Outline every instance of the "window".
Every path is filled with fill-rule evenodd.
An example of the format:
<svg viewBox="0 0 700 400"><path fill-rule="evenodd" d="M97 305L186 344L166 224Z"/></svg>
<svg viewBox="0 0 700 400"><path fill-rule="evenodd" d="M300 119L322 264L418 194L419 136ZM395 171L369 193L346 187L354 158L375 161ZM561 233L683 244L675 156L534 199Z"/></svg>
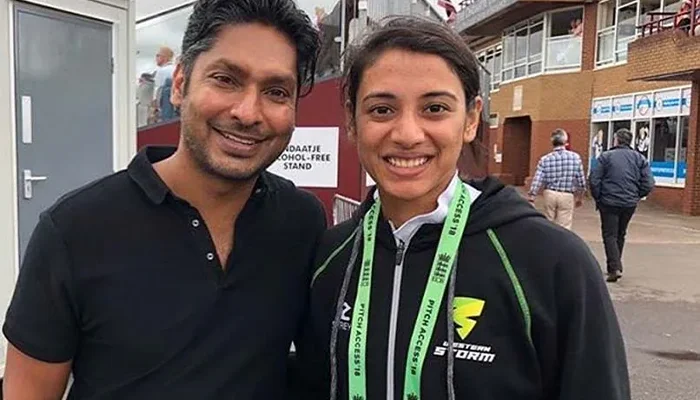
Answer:
<svg viewBox="0 0 700 400"><path fill-rule="evenodd" d="M549 33L547 41L547 49L546 70L552 70L567 69L579 67L581 62L581 52L583 28L583 10L580 8L550 13Z"/></svg>
<svg viewBox="0 0 700 400"><path fill-rule="evenodd" d="M649 159L649 152L651 144L651 129L649 120L640 120L636 122L633 141L633 148L636 150L646 158Z"/></svg>
<svg viewBox="0 0 700 400"><path fill-rule="evenodd" d="M678 129L678 117L654 118L654 128L652 142L652 153L650 162L653 174L660 182L670 183L674 183L675 168L676 148Z"/></svg>
<svg viewBox="0 0 700 400"><path fill-rule="evenodd" d="M590 160L590 170L596 167L598 157L609 148L609 122L599 122L592 124L589 156Z"/></svg>
<svg viewBox="0 0 700 400"><path fill-rule="evenodd" d="M598 65L602 65L614 62L615 37L616 15L616 0L609 0L599 3L598 10L598 31L597 62Z"/></svg>
<svg viewBox="0 0 700 400"><path fill-rule="evenodd" d="M615 51L615 61L618 62L627 60L627 50L628 44L636 38L637 13L638 3L634 0L633 2L622 6L618 8L618 21L616 33L617 35Z"/></svg>
<svg viewBox="0 0 700 400"><path fill-rule="evenodd" d="M677 159L676 174L676 182L680 184L684 184L685 182L687 171L687 152L689 129L689 116L681 116L680 119L680 133L679 147Z"/></svg>
<svg viewBox="0 0 700 400"><path fill-rule="evenodd" d="M500 88L502 57L502 45L498 45L486 49L478 53L477 56L478 60L484 65L486 69L492 75L490 76L491 82L491 91L496 91Z"/></svg>
<svg viewBox="0 0 700 400"><path fill-rule="evenodd" d="M611 98L592 99L591 116L590 162L591 168L595 166L597 157L611 145L614 132L620 129L633 127L633 138L631 146L649 161L653 175L657 184L684 185L687 171L687 151L689 131L689 107L682 107L683 97L690 88L681 88L661 89L654 92L622 95ZM609 120L616 117L603 109L606 104L618 105L618 113L628 112L629 119ZM630 103L634 97L633 111L626 111L624 106ZM649 102L650 97L655 102Z"/></svg>
<svg viewBox="0 0 700 400"><path fill-rule="evenodd" d="M498 128L499 124L499 114L497 113L493 113L489 115L489 127L493 129Z"/></svg>
<svg viewBox="0 0 700 400"><path fill-rule="evenodd" d="M526 22L505 31L503 37L503 54L501 76L503 82L539 74L545 71L561 70L579 68L581 60L581 47L583 28L583 11L582 7L576 7L540 15Z"/></svg>
<svg viewBox="0 0 700 400"><path fill-rule="evenodd" d="M677 12L683 0L602 0L598 6L597 31L597 49L596 62L597 66L626 61L628 44L637 38L637 26L653 19L651 13L666 12ZM667 24L672 25L674 20L670 19Z"/></svg>
<svg viewBox="0 0 700 400"><path fill-rule="evenodd" d="M534 75L540 73L542 70L542 58L543 36L543 22L541 21L529 28L529 44L528 42L529 49L528 72L529 75Z"/></svg>

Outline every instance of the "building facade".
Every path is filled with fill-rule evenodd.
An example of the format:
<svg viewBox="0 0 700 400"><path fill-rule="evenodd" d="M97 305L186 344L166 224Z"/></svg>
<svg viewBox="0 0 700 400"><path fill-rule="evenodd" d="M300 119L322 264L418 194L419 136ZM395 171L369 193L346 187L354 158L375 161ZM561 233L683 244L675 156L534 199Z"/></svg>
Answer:
<svg viewBox="0 0 700 400"><path fill-rule="evenodd" d="M613 133L620 128L630 129L634 135L633 146L649 160L657 185L649 200L674 211L695 215L700 213L700 182L693 176L700 166L695 162L698 131L698 103L697 72L700 65L700 38L677 28L682 4L680 0L530 1L505 0L499 1L477 0L460 12L457 27L480 59L492 73L490 96L489 172L512 184L525 185L529 183L540 157L551 150L549 135L556 127L569 131L572 149L581 154L589 170L601 152L611 147Z"/></svg>

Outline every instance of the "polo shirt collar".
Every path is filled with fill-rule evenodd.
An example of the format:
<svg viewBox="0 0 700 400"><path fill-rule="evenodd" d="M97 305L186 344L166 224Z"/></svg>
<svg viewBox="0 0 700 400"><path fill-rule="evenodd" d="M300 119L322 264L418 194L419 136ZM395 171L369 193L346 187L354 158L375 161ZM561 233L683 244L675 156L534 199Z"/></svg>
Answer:
<svg viewBox="0 0 700 400"><path fill-rule="evenodd" d="M133 181L139 185L151 202L157 205L162 204L171 192L167 185L162 180L153 167L152 165L173 155L177 147L167 146L146 146L139 151L129 165L127 170L128 174ZM261 195L267 192L269 187L269 175L264 171L257 180L253 191L253 195Z"/></svg>
<svg viewBox="0 0 700 400"><path fill-rule="evenodd" d="M137 183L151 201L155 204L162 204L170 190L153 168L153 163L163 160L171 156L175 151L176 147L152 146L148 146L141 149L130 163L127 170L129 175L133 181Z"/></svg>

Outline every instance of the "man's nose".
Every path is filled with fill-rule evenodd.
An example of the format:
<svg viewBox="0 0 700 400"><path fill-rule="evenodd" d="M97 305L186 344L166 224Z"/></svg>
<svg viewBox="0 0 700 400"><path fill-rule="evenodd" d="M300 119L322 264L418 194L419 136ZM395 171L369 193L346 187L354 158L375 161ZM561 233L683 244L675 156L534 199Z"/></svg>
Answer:
<svg viewBox="0 0 700 400"><path fill-rule="evenodd" d="M258 91L253 89L246 89L245 91L241 92L235 104L231 107L231 111L230 113L233 118L245 126L251 126L259 124L262 120L261 97Z"/></svg>

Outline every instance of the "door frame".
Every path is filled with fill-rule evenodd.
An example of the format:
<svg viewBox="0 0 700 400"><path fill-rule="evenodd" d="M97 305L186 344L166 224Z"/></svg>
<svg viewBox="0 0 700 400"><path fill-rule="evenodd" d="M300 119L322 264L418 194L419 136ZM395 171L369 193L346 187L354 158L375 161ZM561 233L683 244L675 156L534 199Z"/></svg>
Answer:
<svg viewBox="0 0 700 400"><path fill-rule="evenodd" d="M42 7L102 21L112 25L112 54L114 61L114 71L112 81L112 102L113 106L112 141L113 171L124 169L136 152L137 145L135 105L135 88L136 76L133 66L135 43L135 6L132 0L0 0L0 54L10 54L7 60L0 60L0 92L10 95L0 97L0 132L9 132L9 135L0 135L0 209L0 238L7 238L11 240L0 240L0 323L12 294L19 270L18 181L16 132L15 75L14 20L15 4L20 3ZM4 354L0 354L0 378L4 373Z"/></svg>

